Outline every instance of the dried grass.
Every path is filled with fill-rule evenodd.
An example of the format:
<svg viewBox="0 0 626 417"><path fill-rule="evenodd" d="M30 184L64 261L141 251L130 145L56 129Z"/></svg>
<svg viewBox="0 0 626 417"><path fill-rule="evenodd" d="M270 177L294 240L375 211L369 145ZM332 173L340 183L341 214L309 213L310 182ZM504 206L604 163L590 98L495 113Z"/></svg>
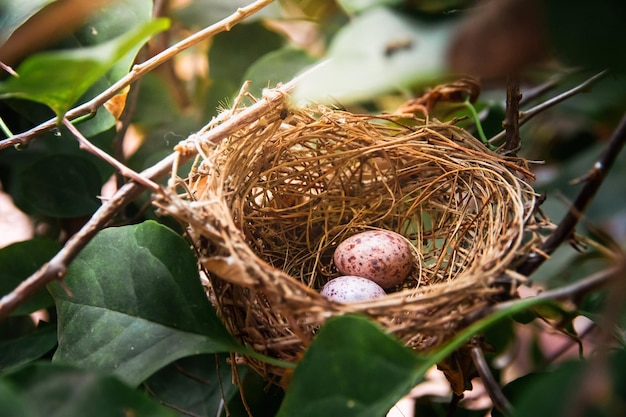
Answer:
<svg viewBox="0 0 626 417"><path fill-rule="evenodd" d="M491 297L502 290L492 285L540 240L541 223L535 217L535 194L529 182L532 178L523 160L503 157L487 149L468 132L450 123L429 122L398 116L359 115L323 107L300 109L278 106L218 144L193 143L200 153L188 178L175 184L182 191L156 203L185 224L199 254L201 266L209 275L209 294L227 327L238 339L261 353L288 361L296 361L314 336L316 330L327 318L347 313L366 314L410 346L422 350L433 349L469 323L467 319L492 302ZM332 263L333 250L341 240L371 227L397 231L413 243L415 266L405 283L380 299L360 303L342 304L327 300L317 292L329 279L339 275ZM285 370L252 359L248 362L266 378L280 377Z"/></svg>

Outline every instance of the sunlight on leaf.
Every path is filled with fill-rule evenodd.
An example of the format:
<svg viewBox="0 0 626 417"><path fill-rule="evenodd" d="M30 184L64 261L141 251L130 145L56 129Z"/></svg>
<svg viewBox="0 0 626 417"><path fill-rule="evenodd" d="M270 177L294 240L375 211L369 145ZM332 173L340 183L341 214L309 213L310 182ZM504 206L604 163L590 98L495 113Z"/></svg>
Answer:
<svg viewBox="0 0 626 417"><path fill-rule="evenodd" d="M294 100L300 103L310 101L326 102L335 101L346 103L374 98L382 93L405 90L413 85L430 82L445 75L445 50L451 30L451 24L441 23L434 24L411 19L397 12L383 8L376 8L367 11L357 17L337 34L331 44L324 64L314 69L301 80L294 93Z"/></svg>
<svg viewBox="0 0 626 417"><path fill-rule="evenodd" d="M166 29L169 25L169 19L160 18L136 28L121 36L99 45L77 49L48 52L43 52L27 58L17 69L18 77L12 77L0 84L0 98L15 97L33 100L48 105L57 115L59 120L65 113L81 96L95 82L114 66L116 62L128 54L135 53L152 35Z"/></svg>

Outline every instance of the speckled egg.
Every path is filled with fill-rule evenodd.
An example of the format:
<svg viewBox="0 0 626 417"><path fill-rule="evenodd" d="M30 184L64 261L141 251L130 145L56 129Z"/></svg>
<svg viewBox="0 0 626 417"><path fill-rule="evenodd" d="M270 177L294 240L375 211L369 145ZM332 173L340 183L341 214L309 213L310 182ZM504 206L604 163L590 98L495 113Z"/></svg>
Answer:
<svg viewBox="0 0 626 417"><path fill-rule="evenodd" d="M344 303L353 302L365 301L381 297L386 294L383 288L371 280L362 277L354 276L341 276L331 280L325 284L320 293L325 297L335 301Z"/></svg>
<svg viewBox="0 0 626 417"><path fill-rule="evenodd" d="M371 230L351 236L339 244L334 253L334 263L337 269L344 275L352 275L367 278L387 289L402 283L407 277L412 267L412 253L408 242L399 234L384 230Z"/></svg>

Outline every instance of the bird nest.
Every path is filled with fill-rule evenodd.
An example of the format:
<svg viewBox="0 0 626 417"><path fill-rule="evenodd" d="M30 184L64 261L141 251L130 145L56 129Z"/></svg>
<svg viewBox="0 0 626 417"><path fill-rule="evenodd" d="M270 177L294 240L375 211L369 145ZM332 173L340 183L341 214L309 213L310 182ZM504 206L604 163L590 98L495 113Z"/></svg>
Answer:
<svg viewBox="0 0 626 417"><path fill-rule="evenodd" d="M451 338L504 291L495 283L506 281L515 264L537 244L540 225L535 215L536 195L528 181L532 179L522 159L508 158L491 151L465 130L453 124L389 115L361 115L324 107L292 108L282 104L267 109L263 116L242 125L216 145L188 139L199 153L187 178L173 184L177 192L156 203L184 224L198 252L200 267L206 272L208 294L224 323L236 338L260 353L294 363L313 339L318 328L330 317L350 313L367 315L409 346L421 351L433 349ZM399 233L411 242L415 260L409 277L382 298L356 303L341 303L329 300L318 294L323 284L340 275L333 264L333 253L338 243L350 236L369 229L385 229ZM267 378L279 378L286 370L248 357L248 364Z"/></svg>

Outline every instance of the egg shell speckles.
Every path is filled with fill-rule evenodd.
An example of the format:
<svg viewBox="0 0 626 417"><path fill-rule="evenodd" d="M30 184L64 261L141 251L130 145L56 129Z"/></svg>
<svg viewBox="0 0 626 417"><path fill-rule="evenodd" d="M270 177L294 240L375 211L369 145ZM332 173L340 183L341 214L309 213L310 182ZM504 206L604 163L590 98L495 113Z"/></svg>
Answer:
<svg viewBox="0 0 626 417"><path fill-rule="evenodd" d="M352 275L367 278L375 282L384 288L391 288L403 282L407 277L412 267L412 254L408 242L399 234L383 230L373 230L357 234L348 238L339 244L334 253L334 262L337 269L344 275Z"/></svg>
<svg viewBox="0 0 626 417"><path fill-rule="evenodd" d="M355 302L371 300L386 295L384 289L374 282L368 279L356 276L342 276L333 279L326 283L320 293L325 297L334 301L346 303L351 302Z"/></svg>

